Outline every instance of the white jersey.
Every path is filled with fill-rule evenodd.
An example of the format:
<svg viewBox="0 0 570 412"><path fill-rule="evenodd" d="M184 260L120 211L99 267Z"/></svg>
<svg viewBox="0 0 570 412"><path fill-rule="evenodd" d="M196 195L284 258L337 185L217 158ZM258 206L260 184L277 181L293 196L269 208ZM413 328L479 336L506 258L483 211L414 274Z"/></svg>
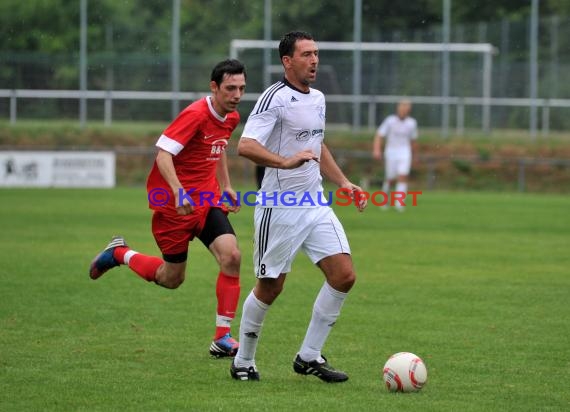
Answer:
<svg viewBox="0 0 570 412"><path fill-rule="evenodd" d="M415 119L411 117L407 117L402 120L396 115L389 115L382 123L376 132L386 139L385 148L385 152L396 152L411 153L411 141L417 139L418 135L417 123Z"/></svg>
<svg viewBox="0 0 570 412"><path fill-rule="evenodd" d="M268 150L284 157L290 157L301 151L310 150L320 159L321 145L324 138L326 105L323 93L312 88L306 93L299 90L284 79L267 88L259 98L247 121L242 134L242 138L253 138ZM322 180L319 162L310 161L297 168L287 170L267 167L257 201L259 206L274 207L319 207L317 199L326 202L323 196ZM308 193L313 201L301 201ZM277 202L272 202L270 197L277 193ZM282 200L286 199L285 205Z"/></svg>

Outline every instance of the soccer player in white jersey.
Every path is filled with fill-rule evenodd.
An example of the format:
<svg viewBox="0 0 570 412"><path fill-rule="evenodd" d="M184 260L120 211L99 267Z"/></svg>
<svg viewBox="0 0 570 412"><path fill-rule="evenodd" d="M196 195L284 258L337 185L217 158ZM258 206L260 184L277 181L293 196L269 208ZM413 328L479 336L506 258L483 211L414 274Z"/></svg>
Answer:
<svg viewBox="0 0 570 412"><path fill-rule="evenodd" d="M413 152L416 152L416 140L418 136L417 122L414 118L410 117L411 109L411 101L403 100L398 103L396 114L389 115L380 125L374 137L373 146L373 158L377 160L382 160L382 142L385 137L384 161L385 163L385 176L382 189L387 195L396 181L396 191L401 192L407 192L407 186L408 176L410 172ZM396 210L403 211L403 206L396 202Z"/></svg>
<svg viewBox="0 0 570 412"><path fill-rule="evenodd" d="M349 245L343 228L332 209L316 199L322 194L322 175L351 193L362 189L349 181L337 165L323 141L326 109L324 95L310 86L316 79L319 58L317 45L310 34L303 32L291 32L284 35L279 46L279 53L284 69L284 78L268 88L259 98L245 125L238 147L239 154L266 168L255 212L254 270L257 278L256 285L244 302L240 328L240 347L230 369L232 377L239 380L260 380L255 361L255 354L261 329L267 310L281 292L295 256L301 250L320 268L325 277L325 281L314 303L312 317L303 342L293 362L294 371L302 375L314 375L327 382L342 382L348 379L348 374L333 368L321 354L321 350L340 313L344 300L356 280ZM366 201L356 202L361 212L366 205Z"/></svg>

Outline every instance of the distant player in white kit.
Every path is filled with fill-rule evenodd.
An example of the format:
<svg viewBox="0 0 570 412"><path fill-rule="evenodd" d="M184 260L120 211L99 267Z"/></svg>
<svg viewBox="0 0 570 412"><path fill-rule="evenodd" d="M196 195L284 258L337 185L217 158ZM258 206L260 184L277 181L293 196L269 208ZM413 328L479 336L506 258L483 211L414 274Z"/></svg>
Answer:
<svg viewBox="0 0 570 412"><path fill-rule="evenodd" d="M410 101L404 100L398 103L396 114L389 115L378 128L373 141L373 158L377 160L382 160L382 140L386 139L384 153L385 175L382 189L387 195L396 181L396 192L407 192L407 186L408 176L410 172L413 153L416 151L416 140L418 136L418 130L416 120L410 116L412 106ZM403 207L396 201L396 209L402 211Z"/></svg>
<svg viewBox="0 0 570 412"><path fill-rule="evenodd" d="M284 78L268 88L259 98L245 125L238 148L238 154L266 167L255 213L254 269L257 279L256 285L244 302L240 328L240 347L230 368L231 376L239 380L260 380L255 361L255 353L261 329L267 310L281 292L288 272L297 253L301 250L320 268L326 279L314 303L312 317L303 342L293 362L293 370L300 375L314 375L327 382L342 382L348 379L348 374L333 368L321 354L321 350L340 313L344 301L356 278L344 229L332 209L316 200L323 190L321 174L340 187L352 192L362 190L349 181L339 168L323 141L324 137L326 105L324 95L309 85L315 81L319 59L317 45L310 34L303 32L292 32L284 35L279 46L279 53L285 72ZM363 200L358 206L360 211L367 205ZM287 206L282 202L287 193ZM304 201L300 199L312 199L313 203Z"/></svg>

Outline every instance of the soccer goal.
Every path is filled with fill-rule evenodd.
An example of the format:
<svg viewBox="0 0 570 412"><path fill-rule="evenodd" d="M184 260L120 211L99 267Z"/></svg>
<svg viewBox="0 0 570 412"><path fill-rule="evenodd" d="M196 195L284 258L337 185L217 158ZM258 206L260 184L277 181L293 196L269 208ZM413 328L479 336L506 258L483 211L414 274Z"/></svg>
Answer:
<svg viewBox="0 0 570 412"><path fill-rule="evenodd" d="M363 80L367 81L366 75L362 71L362 60L359 55L365 52L396 52L400 54L423 53L439 54L443 57L460 53L475 54L480 56L472 66L471 70L480 78L477 82L481 87L470 96L480 102L482 128L487 132L490 128L490 115L492 84L492 67L493 57L498 51L493 45L486 43L412 43L364 42L360 43L352 42L318 42L319 51L329 51L346 53L351 51L350 62L352 70L352 93L333 94L334 100L352 104L354 108L353 113L353 125L361 120L355 118L359 112L360 105L364 103L374 104L379 102L396 101L403 96L392 94L388 96L380 96L376 93L362 90ZM279 41L235 39L231 41L230 52L232 58L239 58L242 52L253 49L264 50L277 50ZM417 102L429 102L443 107L452 104L457 104L458 99L444 94L449 90L449 86L433 91L430 95L420 94L406 96ZM450 80L449 69L449 59L442 58L441 62L431 62L429 69L433 73L430 77L435 78L441 83L449 85ZM275 66L266 60L261 64L265 75L275 71ZM331 73L328 77L344 79L348 76ZM422 71L421 62L412 60L412 65L416 64ZM381 60L377 70L383 70ZM447 71L443 66L447 64ZM467 85L458 85L462 87Z"/></svg>

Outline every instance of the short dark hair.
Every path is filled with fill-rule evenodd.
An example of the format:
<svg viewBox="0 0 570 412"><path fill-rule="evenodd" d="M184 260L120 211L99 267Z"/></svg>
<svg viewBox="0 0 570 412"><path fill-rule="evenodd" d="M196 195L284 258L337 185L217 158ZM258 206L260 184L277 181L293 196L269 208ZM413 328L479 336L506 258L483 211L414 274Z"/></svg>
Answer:
<svg viewBox="0 0 570 412"><path fill-rule="evenodd" d="M219 86L222 82L226 74L231 75L239 74L243 74L246 79L247 77L246 70L244 64L239 61L235 59L226 59L226 60L219 62L213 69L211 73L211 81L213 81Z"/></svg>
<svg viewBox="0 0 570 412"><path fill-rule="evenodd" d="M295 48L295 43L299 40L314 40L313 36L310 33L301 31L293 31L285 34L282 38L279 45L279 54L281 59L285 56L293 57L294 52Z"/></svg>

